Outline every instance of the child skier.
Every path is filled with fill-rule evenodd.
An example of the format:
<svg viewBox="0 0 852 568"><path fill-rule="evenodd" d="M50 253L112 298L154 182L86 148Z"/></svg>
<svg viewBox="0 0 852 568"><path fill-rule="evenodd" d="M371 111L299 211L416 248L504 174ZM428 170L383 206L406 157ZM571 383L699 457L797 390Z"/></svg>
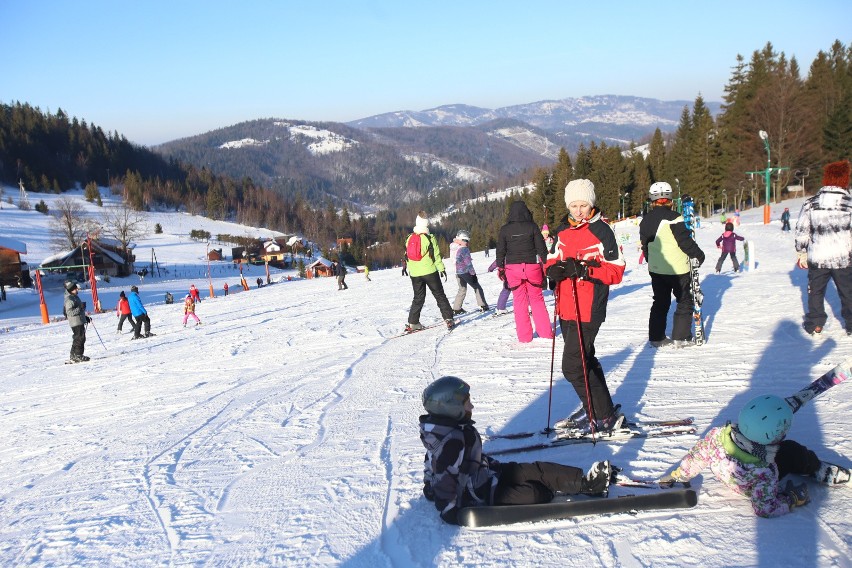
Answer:
<svg viewBox="0 0 852 568"><path fill-rule="evenodd" d="M743 241L744 237L737 235L734 231L734 224L728 221L725 225L725 230L721 236L716 240L716 246L722 253L716 264L715 270L716 274L720 273L725 258L730 255L735 272L740 272L741 268L736 255L736 241Z"/></svg>
<svg viewBox="0 0 852 568"><path fill-rule="evenodd" d="M470 385L455 376L445 376L431 383L423 392L422 401L427 414L420 417L420 438L427 451L424 466L424 496L434 503L444 521L456 525L458 512L462 507L478 505L514 505L550 502L556 493L606 496L612 469L609 461L595 462L586 474L579 468L548 462L519 463L513 462L501 463L483 454L481 438L471 418L473 406L470 399Z"/></svg>
<svg viewBox="0 0 852 568"><path fill-rule="evenodd" d="M128 300L124 291L122 289L116 309L116 314L119 320L116 334L121 334L124 321L128 319L131 328L135 328L135 323L133 318Z"/></svg>
<svg viewBox="0 0 852 568"><path fill-rule="evenodd" d="M194 325L200 325L201 323L199 318L195 313L195 309L196 305L193 297L188 293L185 298L184 307L184 312L183 325L185 328L189 317L191 317L195 320L196 324Z"/></svg>
<svg viewBox="0 0 852 568"><path fill-rule="evenodd" d="M850 480L850 471L839 466L820 461L814 452L793 440L783 440L792 422L792 410L785 400L773 395L762 395L748 402L740 412L738 423L714 428L694 446L673 472L662 479L664 483L688 481L698 475L708 465L715 477L736 492L750 498L754 513L762 517L775 517L790 513L794 507L807 505L809 498L806 484L795 485L790 479L782 489L780 482L785 475L794 474L813 477L820 483L827 485L846 483Z"/></svg>

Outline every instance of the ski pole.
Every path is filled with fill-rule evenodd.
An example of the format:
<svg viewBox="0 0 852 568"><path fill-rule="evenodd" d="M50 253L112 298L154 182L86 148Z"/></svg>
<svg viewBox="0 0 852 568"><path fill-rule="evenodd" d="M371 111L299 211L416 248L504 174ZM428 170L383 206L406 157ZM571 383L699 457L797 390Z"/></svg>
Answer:
<svg viewBox="0 0 852 568"><path fill-rule="evenodd" d="M573 292L579 347L583 369L584 380L587 398L588 408L588 414L593 442L595 441L595 416L590 391L589 377L586 358L586 352L583 333L581 324L580 309L577 287L579 277L572 278Z"/></svg>
<svg viewBox="0 0 852 568"><path fill-rule="evenodd" d="M542 431L547 434L553 430L550 427L552 404L553 384L554 370L556 333L555 333L558 314L559 290L559 284L558 282L554 290L554 314L552 328L552 347L550 373L550 382L547 419L546 428Z"/></svg>
<svg viewBox="0 0 852 568"><path fill-rule="evenodd" d="M98 338L105 350L109 351L108 350L105 345L100 336L91 318L90 317L88 322L87 320L87 328L89 324L91 324L93 329L94 329Z"/></svg>

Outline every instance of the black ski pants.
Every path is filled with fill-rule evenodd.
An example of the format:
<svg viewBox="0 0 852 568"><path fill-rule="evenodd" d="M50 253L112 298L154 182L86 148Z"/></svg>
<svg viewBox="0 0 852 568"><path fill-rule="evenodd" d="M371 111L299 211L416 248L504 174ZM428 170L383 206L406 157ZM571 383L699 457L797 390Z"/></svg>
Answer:
<svg viewBox="0 0 852 568"><path fill-rule="evenodd" d="M794 474L806 476L812 476L816 474L820 466L820 461L816 454L803 445L791 440L785 440L780 443L780 447L775 458L775 462L778 467L779 473L779 480L788 474Z"/></svg>
<svg viewBox="0 0 852 568"><path fill-rule="evenodd" d="M140 337L143 324L144 322L145 330L145 334L150 333L150 329L151 325L149 315L148 317L147 313L136 316L136 321L134 329L134 337Z"/></svg>
<svg viewBox="0 0 852 568"><path fill-rule="evenodd" d="M833 280L841 302L841 316L844 320L846 330L852 330L852 267L837 269L810 267L808 273L808 311L804 319L805 330L811 333L816 326L825 326L827 319L824 304L825 295L829 279Z"/></svg>
<svg viewBox="0 0 852 568"><path fill-rule="evenodd" d="M587 413L598 421L613 415L614 407L601 364L595 355L595 348L594 343L600 327L601 323L581 323L586 366L589 383L589 392L587 396L583 360L583 355L580 350L580 344L576 321L559 319L564 341L562 364L562 373L572 386ZM592 408L589 408L588 395L590 395Z"/></svg>
<svg viewBox="0 0 852 568"><path fill-rule="evenodd" d="M665 340L668 314L673 296L676 302L671 336L672 340L689 340L692 336L691 328L692 324L693 298L691 290L691 277L689 273L681 275L670 275L650 273L653 296L653 301L649 318L649 341L658 341Z"/></svg>
<svg viewBox="0 0 852 568"><path fill-rule="evenodd" d="M494 495L494 505L515 505L545 503L549 502L553 499L556 492L568 494L577 494L583 491L585 484L582 470L576 467L548 462L539 462L525 463L509 462L499 464L498 473L498 481Z"/></svg>
<svg viewBox="0 0 852 568"><path fill-rule="evenodd" d="M420 322L420 314L425 301L427 288L430 290L437 303L443 319L448 320L453 319L453 312L449 302L446 296L438 273L434 272L423 276L412 276L411 279L414 295L409 314L408 323L415 324Z"/></svg>
<svg viewBox="0 0 852 568"><path fill-rule="evenodd" d="M86 330L85 325L72 326L72 344L70 352L70 356L72 360L83 356L86 337Z"/></svg>
<svg viewBox="0 0 852 568"><path fill-rule="evenodd" d="M117 331L122 331L122 327L125 320L129 322L130 326L135 329L135 323L133 318L131 314L121 314L118 324Z"/></svg>

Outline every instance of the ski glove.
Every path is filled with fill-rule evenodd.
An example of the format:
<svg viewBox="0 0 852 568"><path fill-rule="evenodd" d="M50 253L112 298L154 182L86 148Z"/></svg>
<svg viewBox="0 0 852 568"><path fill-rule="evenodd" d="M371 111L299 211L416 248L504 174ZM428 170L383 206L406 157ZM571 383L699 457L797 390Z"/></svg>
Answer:
<svg viewBox="0 0 852 568"><path fill-rule="evenodd" d="M505 268L501 267L497 269L499 281L500 280L505 282L506 280L505 272Z"/></svg>
<svg viewBox="0 0 852 568"><path fill-rule="evenodd" d="M87 324L90 323L91 323L92 319L91 317L87 316L86 319Z"/></svg>
<svg viewBox="0 0 852 568"><path fill-rule="evenodd" d="M799 268L806 269L808 268L808 257L807 252L803 251L798 253L797 264Z"/></svg>
<svg viewBox="0 0 852 568"><path fill-rule="evenodd" d="M787 502L792 510L795 507L800 507L808 503L810 500L806 484L795 485L792 480L789 479L784 489L779 495L779 497Z"/></svg>
<svg viewBox="0 0 852 568"><path fill-rule="evenodd" d="M556 262L548 268L546 273L547 277L558 283L566 279L577 279L582 278L585 274L585 267L580 261L570 258L565 260Z"/></svg>
<svg viewBox="0 0 852 568"><path fill-rule="evenodd" d="M447 282L447 276L446 271L441 271L439 272L439 276L441 276L443 278L444 282Z"/></svg>

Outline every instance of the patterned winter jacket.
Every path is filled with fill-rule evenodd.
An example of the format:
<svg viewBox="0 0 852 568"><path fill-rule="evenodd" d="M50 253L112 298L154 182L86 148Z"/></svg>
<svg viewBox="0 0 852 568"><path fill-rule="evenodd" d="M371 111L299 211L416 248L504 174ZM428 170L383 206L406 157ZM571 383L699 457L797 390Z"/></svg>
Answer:
<svg viewBox="0 0 852 568"><path fill-rule="evenodd" d="M648 263L648 270L652 273L670 275L681 275L686 274L690 271L689 258L698 258L700 263L704 263L705 255L690 234L681 215L668 207L662 206L654 206L642 219L639 230L643 253Z"/></svg>
<svg viewBox="0 0 852 568"><path fill-rule="evenodd" d="M779 497L779 478L778 469L775 463L768 464L745 452L735 445L731 437L731 426L713 428L707 435L694 446L682 461L679 467L686 479L691 479L699 474L708 465L716 478L738 493L750 498L754 514L763 517L777 517L790 512L789 502Z"/></svg>
<svg viewBox="0 0 852 568"><path fill-rule="evenodd" d="M427 451L424 463L424 495L434 503L444 521L453 524L458 524L457 517L458 510L465 506L492 503L493 491L497 482L497 473L494 469L500 463L483 454L481 438L472 420L460 422L447 418L423 414L420 418L420 439Z"/></svg>
<svg viewBox="0 0 852 568"><path fill-rule="evenodd" d="M189 294L185 298L185 303L184 310L185 314L194 313L196 306L194 299Z"/></svg>
<svg viewBox="0 0 852 568"><path fill-rule="evenodd" d="M797 221L795 231L795 247L797 252L802 253L806 252L809 267L834 269L852 267L852 197L847 189L831 186L823 186L817 194L804 202Z"/></svg>
<svg viewBox="0 0 852 568"><path fill-rule="evenodd" d="M466 245L459 245L455 252L455 268L456 274L465 274L476 275L469 247Z"/></svg>

